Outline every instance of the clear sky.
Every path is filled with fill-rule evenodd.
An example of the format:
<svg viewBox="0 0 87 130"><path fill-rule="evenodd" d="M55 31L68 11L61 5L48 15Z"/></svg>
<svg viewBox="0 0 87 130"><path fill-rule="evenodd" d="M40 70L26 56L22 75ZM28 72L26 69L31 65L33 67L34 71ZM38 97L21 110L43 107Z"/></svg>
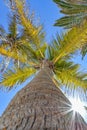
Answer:
<svg viewBox="0 0 87 130"><path fill-rule="evenodd" d="M44 25L44 29L46 32L46 38L49 43L52 38L56 33L61 31L61 29L57 27L54 27L53 25L56 19L58 19L61 15L59 14L59 10L56 5L52 0L30 0L30 8L34 11L36 15L40 20L40 22ZM27 82L17 88L12 90L9 92L7 92L0 90L0 114L1 116L3 112L7 106L10 101L17 92L18 91L26 84L27 84ZM0 25L2 24L7 30L7 25L8 19L7 15L9 11L7 7L5 5L4 0L0 0ZM79 61L78 62L82 65L82 67L86 68L87 64L87 57L85 57L85 61L81 61L81 57L80 59L78 55L77 57L77 60L75 62Z"/></svg>

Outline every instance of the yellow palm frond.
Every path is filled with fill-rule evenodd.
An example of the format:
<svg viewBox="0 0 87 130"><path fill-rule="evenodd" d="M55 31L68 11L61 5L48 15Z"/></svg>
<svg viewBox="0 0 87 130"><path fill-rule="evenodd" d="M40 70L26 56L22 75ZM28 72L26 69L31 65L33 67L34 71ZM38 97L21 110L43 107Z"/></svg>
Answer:
<svg viewBox="0 0 87 130"><path fill-rule="evenodd" d="M12 70L10 70L3 74L3 77L1 83L0 81L0 86L3 86L9 89L10 89L15 85L23 83L23 82L33 74L36 72L35 69L26 67L24 68L20 69L22 68L16 68Z"/></svg>
<svg viewBox="0 0 87 130"><path fill-rule="evenodd" d="M0 54L5 56L10 57L16 60L20 60L20 62L24 62L27 61L23 58L25 57L18 57L17 53L14 51L7 50L2 47L0 47Z"/></svg>
<svg viewBox="0 0 87 130"><path fill-rule="evenodd" d="M57 42L59 42L59 46L58 49L57 54L53 60L54 63L56 63L59 59L64 57L72 53L78 49L81 49L83 45L85 45L87 42L87 23L84 24L84 25L79 28L80 27L74 27L66 33L64 33L66 34L61 37L63 38L59 37L59 41Z"/></svg>
<svg viewBox="0 0 87 130"><path fill-rule="evenodd" d="M65 69L61 70L62 71L57 70L55 71L56 75L56 79L57 78L59 82L68 87L72 88L81 87L85 90L87 89L87 74L83 74L78 72L76 74L75 70L74 72L72 68L72 70L70 69L71 70Z"/></svg>
<svg viewBox="0 0 87 130"><path fill-rule="evenodd" d="M33 41L35 45L36 44L39 44L40 42L39 34L42 28L40 25L40 27L36 27L32 24L31 20L29 20L26 16L25 12L24 11L24 3L20 0L14 0L14 1L16 5L17 10L21 21L21 23L25 29L30 39L30 41Z"/></svg>

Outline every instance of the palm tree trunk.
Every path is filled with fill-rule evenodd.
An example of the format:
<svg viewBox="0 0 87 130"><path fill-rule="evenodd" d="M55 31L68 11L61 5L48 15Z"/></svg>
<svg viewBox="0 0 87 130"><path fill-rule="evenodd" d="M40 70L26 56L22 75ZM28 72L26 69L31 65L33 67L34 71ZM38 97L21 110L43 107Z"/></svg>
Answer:
<svg viewBox="0 0 87 130"><path fill-rule="evenodd" d="M52 72L50 68L46 66L41 69L33 80L24 88L19 92L18 92L9 105L6 110L3 114L0 120L0 130L4 130L6 127L6 130L70 130L70 119L69 114L67 117L66 111L70 109L69 104L70 106L70 103L63 93L62 93L60 89L56 87L56 86L52 80Z"/></svg>

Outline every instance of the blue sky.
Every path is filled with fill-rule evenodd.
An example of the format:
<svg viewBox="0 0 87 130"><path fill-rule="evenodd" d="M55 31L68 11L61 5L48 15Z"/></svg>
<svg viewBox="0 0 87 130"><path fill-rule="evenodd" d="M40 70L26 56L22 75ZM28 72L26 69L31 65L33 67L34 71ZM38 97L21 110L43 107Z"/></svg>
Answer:
<svg viewBox="0 0 87 130"><path fill-rule="evenodd" d="M43 24L44 28L45 32L46 30L46 39L49 43L50 41L54 35L58 32L60 33L61 29L57 27L54 27L53 25L56 19L58 19L61 15L59 14L59 10L56 5L56 4L51 1L53 0L30 0L30 7L32 11L34 11L36 15L40 21ZM6 108L8 104L16 93L24 86L26 86L24 85L28 83L27 82L25 83L17 88L12 90L9 92L7 92L0 90L0 116L1 116L3 112ZM9 11L7 7L4 2L4 0L0 0L0 25L2 24L5 28L6 29L7 29L7 25L8 19L7 15ZM82 66L83 71L87 66L87 55L84 60L83 62L81 59L81 57L80 59L78 55L77 57L74 57L75 62L79 62Z"/></svg>

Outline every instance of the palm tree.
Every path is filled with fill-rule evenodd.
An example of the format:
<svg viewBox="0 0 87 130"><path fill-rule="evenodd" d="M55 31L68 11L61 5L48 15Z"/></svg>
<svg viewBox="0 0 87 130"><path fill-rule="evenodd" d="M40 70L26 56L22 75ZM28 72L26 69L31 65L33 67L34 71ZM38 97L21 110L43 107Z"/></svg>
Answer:
<svg viewBox="0 0 87 130"><path fill-rule="evenodd" d="M23 30L23 35L22 35L16 40L15 40L13 45L12 46L16 44L16 48L11 51L11 47L9 47L10 49L2 47L3 48L8 52L6 56L11 57L11 59L14 59L19 60L20 64L19 65L13 64L13 68L11 70L8 66L7 72L6 70L3 74L3 76L0 84L5 88L10 89L22 83L28 78L32 75L34 74L34 76L33 80L29 83L20 91L17 94L13 99L0 119L0 130L10 130L8 129L15 130L20 130L18 129L25 130L68 130L72 129L72 115L73 113L71 108L71 104L70 102L60 89L63 85L64 85L71 88L82 87L85 91L87 87L87 76L86 72L85 74L79 71L79 66L78 64L74 64L71 60L72 55L86 43L87 24L86 24L81 28L75 27L64 34L60 35L58 35L52 40L51 45L49 45L45 42L42 41L42 34L40 29L33 25L31 21L27 18L25 13L23 9L25 4L20 0L14 0L17 16L17 21L22 24ZM21 56L15 57L16 51L17 50L22 56L23 60L21 60ZM13 29L10 35L11 37L14 35L12 35ZM13 55L9 55L13 52ZM13 21L14 17L12 17ZM11 23L10 26L8 27L11 27ZM29 55L29 58L25 58L28 57ZM3 42L2 45L4 45ZM85 130L85 128L82 129ZM78 32L78 37L77 35Z"/></svg>

